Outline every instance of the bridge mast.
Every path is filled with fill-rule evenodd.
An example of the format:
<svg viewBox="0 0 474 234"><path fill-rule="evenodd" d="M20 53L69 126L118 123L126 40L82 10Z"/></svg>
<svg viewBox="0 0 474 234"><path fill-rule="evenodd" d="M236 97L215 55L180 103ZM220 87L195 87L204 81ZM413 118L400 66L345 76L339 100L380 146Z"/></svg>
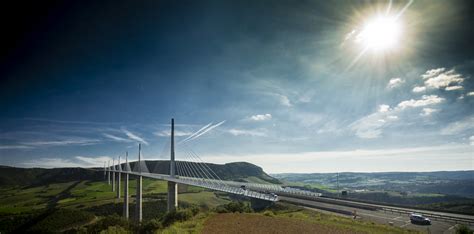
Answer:
<svg viewBox="0 0 474 234"><path fill-rule="evenodd" d="M178 190L178 186L176 182L168 181L168 205L167 209L169 213L170 211L177 210L176 209L178 205L178 193L177 195ZM175 172L176 172L175 163L175 159L174 138L174 120L172 117L171 122L171 138L170 159L170 175L171 179L176 177Z"/></svg>

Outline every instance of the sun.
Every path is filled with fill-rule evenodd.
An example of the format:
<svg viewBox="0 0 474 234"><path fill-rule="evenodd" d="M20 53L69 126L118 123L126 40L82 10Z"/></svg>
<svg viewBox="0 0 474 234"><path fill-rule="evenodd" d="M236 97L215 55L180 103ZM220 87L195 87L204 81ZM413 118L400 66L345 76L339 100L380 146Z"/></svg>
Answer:
<svg viewBox="0 0 474 234"><path fill-rule="evenodd" d="M382 51L393 50L399 46L402 30L400 22L394 17L386 16L378 16L371 19L363 26L363 28L356 38L356 42L362 44L364 48L369 50L376 51Z"/></svg>

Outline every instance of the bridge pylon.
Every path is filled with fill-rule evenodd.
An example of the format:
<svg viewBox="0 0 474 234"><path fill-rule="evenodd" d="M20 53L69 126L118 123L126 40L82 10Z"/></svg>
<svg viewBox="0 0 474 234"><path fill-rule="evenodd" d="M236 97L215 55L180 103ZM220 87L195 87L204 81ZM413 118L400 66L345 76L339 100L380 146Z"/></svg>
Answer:
<svg viewBox="0 0 474 234"><path fill-rule="evenodd" d="M168 212L172 211L177 209L178 203L178 185L176 182L168 181L168 201L167 208ZM171 119L171 139L170 160L170 175L171 179L176 177L175 173L176 173L175 155L174 144L174 119Z"/></svg>

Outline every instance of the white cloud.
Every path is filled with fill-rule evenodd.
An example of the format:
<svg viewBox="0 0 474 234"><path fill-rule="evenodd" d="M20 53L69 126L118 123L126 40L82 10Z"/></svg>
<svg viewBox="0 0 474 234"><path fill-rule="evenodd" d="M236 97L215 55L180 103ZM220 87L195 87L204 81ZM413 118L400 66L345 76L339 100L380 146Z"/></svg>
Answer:
<svg viewBox="0 0 474 234"><path fill-rule="evenodd" d="M397 116L393 115L393 110L389 112L389 109L384 107L381 111L379 107L379 111L364 117L356 121L349 125L350 129L355 132L355 135L360 138L369 139L377 138L381 136L383 128L387 125L393 122L398 120ZM381 106L386 106L385 104Z"/></svg>
<svg viewBox="0 0 474 234"><path fill-rule="evenodd" d="M473 146L474 146L474 135L469 137L470 145Z"/></svg>
<svg viewBox="0 0 474 234"><path fill-rule="evenodd" d="M253 130L235 129L231 129L227 131L234 136L258 136L263 137L261 136L266 136L266 133L262 132L264 131L257 130Z"/></svg>
<svg viewBox="0 0 474 234"><path fill-rule="evenodd" d="M469 92L465 95L468 96L474 96L474 91L473 92Z"/></svg>
<svg viewBox="0 0 474 234"><path fill-rule="evenodd" d="M327 151L305 152L283 153L268 153L241 155L203 155L202 159L207 162L220 163L228 163L234 161L246 161L261 166L266 172L273 173L293 173L297 170L302 173L331 172L376 172L399 171L425 171L448 170L472 170L472 146L458 144L453 145L445 145L408 148L399 147L395 148L371 149L358 149L343 151Z"/></svg>
<svg viewBox="0 0 474 234"><path fill-rule="evenodd" d="M129 139L124 138L109 134L106 133L102 134L106 137L115 141L122 142L133 142Z"/></svg>
<svg viewBox="0 0 474 234"><path fill-rule="evenodd" d="M422 86L418 86L414 87L412 91L416 93L422 92L426 91L426 87Z"/></svg>
<svg viewBox="0 0 474 234"><path fill-rule="evenodd" d="M429 108L423 108L422 112L423 111L420 115L423 116L429 116L433 113L438 111L437 109Z"/></svg>
<svg viewBox="0 0 474 234"><path fill-rule="evenodd" d="M386 112L390 110L390 106L388 105L383 104L379 106L379 110L377 111L382 112Z"/></svg>
<svg viewBox="0 0 474 234"><path fill-rule="evenodd" d="M399 119L398 115L405 110L409 108L423 107L440 103L446 99L439 97L436 95L423 95L421 99L415 100L413 99L400 102L396 107L392 108L388 105L383 104L379 106L378 111L367 116L363 117L352 123L348 126L350 130L354 132L357 137L361 138L370 139L377 138L381 136L384 128L390 125ZM434 112L436 110L429 108L425 108L423 115L426 114L426 116Z"/></svg>
<svg viewBox="0 0 474 234"><path fill-rule="evenodd" d="M343 126L342 126L340 122L334 119L328 119L324 121L322 125L318 127L317 134L324 134L329 133L337 135L342 134L345 130Z"/></svg>
<svg viewBox="0 0 474 234"><path fill-rule="evenodd" d="M107 156L92 157L77 156L70 158L41 158L20 163L19 165L26 167L36 167L47 168L68 167L103 167L105 162L112 160L112 158Z"/></svg>
<svg viewBox="0 0 474 234"><path fill-rule="evenodd" d="M95 166L93 167L103 166L104 162L106 162L110 160L112 160L112 158L107 156L92 157L76 156L75 158L76 160L79 164L91 167Z"/></svg>
<svg viewBox="0 0 474 234"><path fill-rule="evenodd" d="M447 91L459 90L463 89L463 86L457 85L453 86L449 86L444 89Z"/></svg>
<svg viewBox="0 0 474 234"><path fill-rule="evenodd" d="M260 114L254 115L250 117L249 116L249 120L258 121L263 121L272 119L272 115L267 113L268 114Z"/></svg>
<svg viewBox="0 0 474 234"><path fill-rule="evenodd" d="M171 136L171 130L162 130L164 131L156 132L153 134L160 137L167 137ZM186 136L188 136L194 133L191 132L175 130L174 135L177 137Z"/></svg>
<svg viewBox="0 0 474 234"><path fill-rule="evenodd" d="M410 107L422 107L424 106L437 104L443 102L445 99L436 95L423 95L421 99L415 100L413 99L400 102L398 105L401 109L404 109Z"/></svg>
<svg viewBox="0 0 474 234"><path fill-rule="evenodd" d="M288 97L284 95L279 94L277 95L279 98L280 104L284 105L285 106L291 107L292 105Z"/></svg>
<svg viewBox="0 0 474 234"><path fill-rule="evenodd" d="M45 146L45 147L52 146L57 146L76 145L91 145L96 144L100 142L99 140L82 138L76 138L78 139L60 140L55 140L41 141L37 141L23 142L22 145L24 145L36 147L40 147Z"/></svg>
<svg viewBox="0 0 474 234"><path fill-rule="evenodd" d="M125 129L122 129L122 131L126 134L129 139L142 143L146 145L148 145L148 142L142 138L131 132Z"/></svg>
<svg viewBox="0 0 474 234"><path fill-rule="evenodd" d="M391 115L387 116L388 119L393 120L397 120L398 118L399 117L394 115Z"/></svg>
<svg viewBox="0 0 474 234"><path fill-rule="evenodd" d="M402 84L406 82L403 79L399 78L393 78L391 79L390 79L387 85L387 88L392 89L398 87Z"/></svg>
<svg viewBox="0 0 474 234"><path fill-rule="evenodd" d="M441 130L441 134L444 135L453 135L457 134L474 129L474 116L470 116L458 121L454 122L449 124Z"/></svg>
<svg viewBox="0 0 474 234"><path fill-rule="evenodd" d="M421 75L423 79L425 79L436 76L440 74L445 71L445 68L438 68L436 69L432 69L425 72L425 74Z"/></svg>
<svg viewBox="0 0 474 234"><path fill-rule="evenodd" d="M29 149L33 148L32 146L18 145L0 145L0 150L18 149Z"/></svg>
<svg viewBox="0 0 474 234"><path fill-rule="evenodd" d="M464 79L461 75L461 74L455 72L454 69L445 72L445 68L437 68L439 69L435 69L427 71L426 73L422 75L422 77L425 81L424 82L426 86L426 87L433 88L441 89L442 88L446 88L446 90L456 90L458 85L459 86L464 80ZM447 87L452 85L455 84L454 89L452 88L447 88Z"/></svg>

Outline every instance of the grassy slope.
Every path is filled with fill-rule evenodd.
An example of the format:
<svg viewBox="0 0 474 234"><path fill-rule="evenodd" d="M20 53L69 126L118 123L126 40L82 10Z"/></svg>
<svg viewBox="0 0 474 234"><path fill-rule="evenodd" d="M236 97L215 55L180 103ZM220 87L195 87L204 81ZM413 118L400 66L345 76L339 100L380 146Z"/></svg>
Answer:
<svg viewBox="0 0 474 234"><path fill-rule="evenodd" d="M52 199L70 186L75 182L63 183L37 186L29 188L13 187L3 187L0 191L0 214L31 212L38 210L45 209L47 205ZM115 198L116 192L113 192L111 188L107 183L101 182L82 181L69 191L69 195L58 201L56 205L60 208L68 208L72 209L79 208L85 208L117 202ZM213 192L205 192L199 193L205 189L190 186L186 186L186 189L180 188L180 200L192 203L194 200L197 205L206 204L212 206L223 204L226 200L215 196ZM154 194L166 195L167 191L167 183L163 181L148 179L143 179L143 195L145 199ZM133 202L136 189L136 185L135 180L130 180L129 191L131 198L131 202ZM122 190L125 183L122 181Z"/></svg>
<svg viewBox="0 0 474 234"><path fill-rule="evenodd" d="M243 229L247 233L285 233L298 231L300 233L418 233L417 231L366 222L356 221L352 219L343 217L319 213L314 211L290 208L286 208L278 210L266 211L258 213L228 213L224 214L210 213L201 213L190 220L184 222L176 223L158 233L242 233Z"/></svg>
<svg viewBox="0 0 474 234"><path fill-rule="evenodd" d="M382 233L390 232L397 233L401 233L405 230L382 225L362 222L330 215L322 214L312 211L293 209L278 210L266 211L266 213L242 214L244 216L242 220L246 220L250 219L261 220L266 223L270 222L270 226L277 225L279 220L285 220L293 224L300 222L300 226L306 226L314 228L319 225L324 230L330 230L334 229L341 230L350 230L359 232ZM0 204L0 211L4 213L26 211L32 211L36 209L43 209L50 198L58 195L74 183L63 183L53 184L46 186L38 186L26 189L17 188L2 189ZM78 208L83 209L109 204L120 205L115 198L115 192L112 192L110 186L103 182L94 182L84 181L79 183L69 191L69 197L65 197L57 202L58 208L66 208L70 210L74 210ZM181 191L180 196L180 202L194 204L203 207L210 208L227 203L229 200L221 195L195 187L189 187L185 191ZM163 230L163 233L196 232L202 231L208 223L220 214L201 212L191 220L180 223L176 223L169 227ZM145 179L144 182L144 198L153 200L153 194L160 194L162 199L166 192L166 182L162 181ZM135 183L131 180L130 185L130 195L134 194Z"/></svg>

